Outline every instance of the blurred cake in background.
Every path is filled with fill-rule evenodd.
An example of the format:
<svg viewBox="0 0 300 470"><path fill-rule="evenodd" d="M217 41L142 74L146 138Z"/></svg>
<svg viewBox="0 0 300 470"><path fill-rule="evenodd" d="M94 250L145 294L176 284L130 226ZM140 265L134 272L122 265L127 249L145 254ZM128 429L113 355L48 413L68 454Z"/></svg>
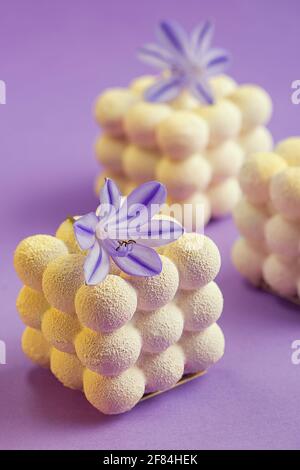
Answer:
<svg viewBox="0 0 300 470"><path fill-rule="evenodd" d="M238 85L234 79L223 73L229 61L228 54L222 49L211 47L213 27L207 22L195 28L190 36L175 22L162 22L157 29L157 43L146 44L139 53L142 60L159 69L159 75L146 75L133 80L127 88L111 88L103 92L96 101L95 110L96 121L102 129L95 145L96 156L103 169L96 181L95 188L97 195L106 175L115 179L125 193L144 181L157 179L166 185L168 192L168 203L202 205L205 222L230 213L240 197L240 190L237 180L238 171L248 154L258 151L271 151L273 143L271 134L266 127L272 114L272 102L266 91L255 85ZM195 230L193 219L191 226Z"/></svg>

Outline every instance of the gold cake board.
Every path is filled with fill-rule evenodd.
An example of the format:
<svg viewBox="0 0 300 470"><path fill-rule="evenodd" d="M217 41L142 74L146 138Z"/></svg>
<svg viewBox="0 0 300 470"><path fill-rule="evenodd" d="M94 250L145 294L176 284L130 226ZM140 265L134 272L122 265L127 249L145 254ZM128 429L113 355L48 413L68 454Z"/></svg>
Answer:
<svg viewBox="0 0 300 470"><path fill-rule="evenodd" d="M140 402L142 402L146 400L154 397L161 394L173 389L177 387L185 384L199 377L204 375L208 371L204 370L196 373L184 375L181 380L178 381L174 386L169 389L162 391L151 392L147 394L146 394L141 398Z"/></svg>
<svg viewBox="0 0 300 470"><path fill-rule="evenodd" d="M263 281L260 285L260 288L264 291L268 293L272 294L280 298L288 301L291 302L296 305L300 306L300 298L297 296L285 296L280 294L270 287L268 284Z"/></svg>

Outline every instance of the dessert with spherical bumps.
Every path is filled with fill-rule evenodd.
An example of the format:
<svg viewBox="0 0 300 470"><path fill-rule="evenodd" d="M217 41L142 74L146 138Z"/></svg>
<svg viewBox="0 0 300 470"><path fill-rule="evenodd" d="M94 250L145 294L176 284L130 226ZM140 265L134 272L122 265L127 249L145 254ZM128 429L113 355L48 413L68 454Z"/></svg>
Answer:
<svg viewBox="0 0 300 470"><path fill-rule="evenodd" d="M141 399L167 390L192 378L201 375L224 354L224 340L220 328L215 326L223 307L223 296L214 280L220 268L220 256L217 247L208 237L195 233L185 233L183 227L172 217L159 214L160 207L164 204L166 193L164 186L154 181L146 183L135 189L126 198L122 197L116 184L108 178L100 193L100 204L95 212L67 219L57 231L61 238L42 235L31 237L18 245L15 255L17 272L24 283L17 300L17 308L26 327L22 339L23 352L35 363L50 369L54 375L65 387L83 391L88 401L102 413L116 414L131 410ZM150 216L150 220L144 216L140 226L132 211L135 203L143 204ZM116 211L116 219L111 210L104 214L108 201ZM113 229L118 229L121 237L115 240ZM130 228L130 239L123 238Z"/></svg>
<svg viewBox="0 0 300 470"><path fill-rule="evenodd" d="M298 286L300 275L300 266L299 262L300 250L300 150L300 138L293 137L282 141L276 146L274 152L263 152L255 153L244 163L239 177L243 194L243 198L235 208L233 213L235 222L241 234L242 238L235 243L232 253L233 262L239 272L252 283L272 291L297 303L300 303Z"/></svg>
<svg viewBox="0 0 300 470"><path fill-rule="evenodd" d="M273 147L272 135L267 128L272 112L272 102L266 91L255 85L240 85L224 71L228 61L228 52L212 46L213 25L209 22L198 25L190 36L180 25L172 21L164 21L159 25L158 44L147 44L139 50L139 57L149 65L159 68L159 75L143 75L132 81L127 88L117 88L104 91L97 100L95 106L96 119L101 128L101 136L97 141L95 151L97 159L106 175L118 182L125 193L140 183L157 179L166 185L169 197L168 203L173 211L173 205L183 206L187 203L196 207L200 198L205 201L202 223L231 214L240 197L237 179L240 167L249 154L256 152L271 152ZM202 230L197 221L198 211L192 209L185 228L197 231ZM97 179L95 189L97 196L104 179L101 175ZM185 223L180 217L180 210L176 210L180 223ZM172 37L179 49L173 50ZM297 146L297 141L292 141L289 148ZM286 154L290 150L282 149Z"/></svg>

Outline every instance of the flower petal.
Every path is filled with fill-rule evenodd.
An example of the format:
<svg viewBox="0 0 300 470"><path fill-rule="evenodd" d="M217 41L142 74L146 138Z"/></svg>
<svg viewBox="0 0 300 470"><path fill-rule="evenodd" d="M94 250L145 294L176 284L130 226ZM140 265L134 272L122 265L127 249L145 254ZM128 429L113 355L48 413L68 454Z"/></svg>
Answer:
<svg viewBox="0 0 300 470"><path fill-rule="evenodd" d="M203 59L203 65L206 69L206 71L209 76L216 75L222 73L229 63L230 61L230 57L226 50L215 48L213 49L212 49L206 53Z"/></svg>
<svg viewBox="0 0 300 470"><path fill-rule="evenodd" d="M174 99L178 96L184 85L185 81L183 77L171 77L173 76L167 78L158 80L155 84L146 89L144 96L145 100L152 102L165 102L170 101Z"/></svg>
<svg viewBox="0 0 300 470"><path fill-rule="evenodd" d="M138 56L143 62L147 63L156 67L165 69L171 66L173 61L168 51L167 51L162 47L154 43L147 44L140 48L138 52Z"/></svg>
<svg viewBox="0 0 300 470"><path fill-rule="evenodd" d="M108 273L110 268L110 264L109 257L106 251L102 248L98 242L96 242L87 257L84 264L84 268L85 280L88 285L95 285L99 283L106 277Z"/></svg>
<svg viewBox="0 0 300 470"><path fill-rule="evenodd" d="M202 102L211 105L214 103L214 100L212 92L208 83L208 81L204 80L199 80L192 85L191 86L191 90L195 97L201 101Z"/></svg>
<svg viewBox="0 0 300 470"><path fill-rule="evenodd" d="M158 38L163 45L172 53L184 58L188 56L188 38L186 33L180 25L173 21L162 21L159 26L157 33Z"/></svg>
<svg viewBox="0 0 300 470"><path fill-rule="evenodd" d="M81 249L86 250L92 247L95 241L95 230L99 220L95 213L91 212L81 217L75 221L73 226L75 234L76 239Z"/></svg>
<svg viewBox="0 0 300 470"><path fill-rule="evenodd" d="M161 218L153 219L150 223L142 227L139 233L138 243L148 246L161 246L172 242L179 238L184 232L184 229L180 223L174 220L170 220Z"/></svg>
<svg viewBox="0 0 300 470"><path fill-rule="evenodd" d="M161 205L165 202L167 193L164 185L156 181L150 181L152 182L147 182L134 189L125 200L121 207L117 216L117 220L116 222L120 231L128 229L128 237L117 237L120 238L130 238L130 233L138 227L142 227L145 223L150 222L153 216L159 212Z"/></svg>
<svg viewBox="0 0 300 470"><path fill-rule="evenodd" d="M152 276L156 275L160 273L162 269L162 263L160 257L154 249L135 243L132 247L131 251L125 256L113 256L113 260L122 271L130 275L137 276Z"/></svg>
<svg viewBox="0 0 300 470"><path fill-rule="evenodd" d="M214 31L214 26L210 21L206 21L206 22L199 25L193 30L191 38L191 42L194 53L199 57L206 51L208 50L211 44L212 38Z"/></svg>

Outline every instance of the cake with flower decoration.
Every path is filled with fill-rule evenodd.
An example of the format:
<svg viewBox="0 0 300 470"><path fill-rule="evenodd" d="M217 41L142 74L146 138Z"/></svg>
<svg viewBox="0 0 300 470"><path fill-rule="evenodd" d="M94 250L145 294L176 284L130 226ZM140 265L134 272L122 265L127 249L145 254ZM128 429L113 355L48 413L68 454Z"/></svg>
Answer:
<svg viewBox="0 0 300 470"><path fill-rule="evenodd" d="M217 322L223 307L222 293L214 280L220 268L220 256L217 246L207 237L198 233L185 233L180 223L170 217L159 215L159 211L166 198L165 186L154 181L142 184L124 198L113 180L107 178L100 192L100 204L95 212L65 220L58 229L55 236L45 235L31 236L21 241L15 252L14 261L16 272L24 284L17 298L17 308L26 327L22 339L23 352L35 363L48 368L67 387L83 391L88 401L104 414L117 414L131 409L142 399L167 390L196 375L200 375L223 356L224 348L224 336Z"/></svg>
<svg viewBox="0 0 300 470"><path fill-rule="evenodd" d="M164 21L157 28L157 43L150 43L141 48L139 55L142 60L159 69L160 74L143 76L136 79L126 88L110 88L100 95L95 104L95 117L102 131L95 145L96 156L104 170L97 179L96 186L97 194L106 176L115 178L125 194L144 181L156 179L165 184L168 190L168 204L202 206L204 214L204 224L212 217L220 217L232 211L240 196L240 189L237 180L239 170L247 155L256 151L270 151L273 145L271 135L266 126L273 110L270 96L261 88L255 85L239 85L229 76L223 73L229 59L227 52L222 49L211 47L213 28L210 22L197 26L190 36L176 22ZM195 230L195 213L187 224Z"/></svg>
<svg viewBox="0 0 300 470"><path fill-rule="evenodd" d="M233 262L239 272L253 284L270 289L281 296L300 302L300 158L300 137L292 137L278 143L273 152L264 152L254 153L244 164L241 170L239 179L243 193L243 197L234 210L234 219L242 237L234 245L232 254Z"/></svg>

